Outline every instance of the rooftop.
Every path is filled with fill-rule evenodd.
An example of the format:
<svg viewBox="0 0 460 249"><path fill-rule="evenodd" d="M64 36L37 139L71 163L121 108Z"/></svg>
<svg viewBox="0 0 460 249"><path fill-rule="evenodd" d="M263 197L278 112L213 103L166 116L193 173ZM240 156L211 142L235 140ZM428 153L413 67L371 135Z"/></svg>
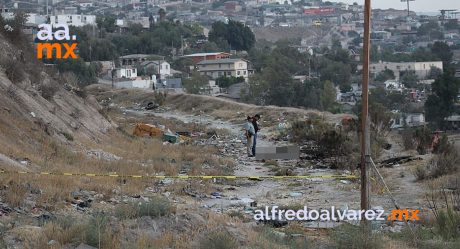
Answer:
<svg viewBox="0 0 460 249"><path fill-rule="evenodd" d="M210 56L222 54L229 55L230 57L230 54L229 53L221 52L214 52L210 53L196 53L182 56L185 57L199 57Z"/></svg>
<svg viewBox="0 0 460 249"><path fill-rule="evenodd" d="M235 58L237 59L224 59L208 60L204 60L196 64L199 64L197 65L210 64L217 64L232 63L240 61L247 61L243 59Z"/></svg>

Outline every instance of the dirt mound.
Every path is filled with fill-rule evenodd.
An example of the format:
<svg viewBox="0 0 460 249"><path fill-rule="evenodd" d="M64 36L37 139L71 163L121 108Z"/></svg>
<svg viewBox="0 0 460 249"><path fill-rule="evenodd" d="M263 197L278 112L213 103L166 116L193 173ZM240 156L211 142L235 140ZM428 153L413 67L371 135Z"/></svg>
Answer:
<svg viewBox="0 0 460 249"><path fill-rule="evenodd" d="M306 119L314 116L319 117L330 123L338 123L346 116L351 116L348 114L334 114L311 109L304 109L288 107L268 106L260 106L242 103L220 98L208 96L188 94L169 94L165 101L165 105L172 109L194 114L206 114L214 117L232 122L241 123L247 115L253 115L257 113L262 115L265 122L276 123L280 118L287 121L291 121L299 119ZM128 108L140 105L154 99L154 93L140 90L131 89L113 90L106 86L100 85L92 85L86 89L96 95L100 101L109 100Z"/></svg>

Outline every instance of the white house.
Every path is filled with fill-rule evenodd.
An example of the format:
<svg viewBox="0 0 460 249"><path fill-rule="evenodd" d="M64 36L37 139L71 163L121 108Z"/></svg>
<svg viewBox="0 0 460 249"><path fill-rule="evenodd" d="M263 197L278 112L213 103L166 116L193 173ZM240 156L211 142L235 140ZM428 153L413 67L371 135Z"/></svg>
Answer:
<svg viewBox="0 0 460 249"><path fill-rule="evenodd" d="M385 89L388 90L402 91L403 87L403 84L398 81L394 80L388 80L384 82L385 86Z"/></svg>
<svg viewBox="0 0 460 249"><path fill-rule="evenodd" d="M87 25L96 25L96 16L94 15L54 15L50 16L50 23L53 24L66 24L70 26L74 26L79 27Z"/></svg>
<svg viewBox="0 0 460 249"><path fill-rule="evenodd" d="M415 127L425 125L425 117L423 113L404 113L399 115L399 117L394 118L391 127L392 129L396 129L406 127L404 126L411 127Z"/></svg>
<svg viewBox="0 0 460 249"><path fill-rule="evenodd" d="M167 61L163 60L158 60L156 61L144 61L140 64L147 72L149 69L153 69L155 75L159 76L161 78L159 79L164 79L169 76L171 75L171 67L169 63Z"/></svg>
<svg viewBox="0 0 460 249"><path fill-rule="evenodd" d="M125 67L123 68L116 68L114 73L114 77L115 79L126 78L131 79L135 79L138 77L136 68L129 67ZM111 73L110 70L109 73Z"/></svg>
<svg viewBox="0 0 460 249"><path fill-rule="evenodd" d="M129 89L133 88L146 89L153 89L153 81L149 79L144 79L138 78L136 79L130 80L118 81L114 83L114 87L118 89Z"/></svg>
<svg viewBox="0 0 460 249"><path fill-rule="evenodd" d="M393 71L397 80L407 71L414 71L419 79L428 79L430 71L432 67L440 69L442 72L443 68L443 64L442 61L429 61L427 62L384 62L374 63L370 64L370 74L374 76L374 77L381 72L387 69ZM362 65L358 65L358 69L362 71Z"/></svg>

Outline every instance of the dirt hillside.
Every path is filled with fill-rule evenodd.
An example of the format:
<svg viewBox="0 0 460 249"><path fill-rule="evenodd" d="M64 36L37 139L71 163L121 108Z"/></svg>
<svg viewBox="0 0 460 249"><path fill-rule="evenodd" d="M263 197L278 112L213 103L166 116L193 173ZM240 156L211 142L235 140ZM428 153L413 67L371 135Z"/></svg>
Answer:
<svg viewBox="0 0 460 249"><path fill-rule="evenodd" d="M29 57L27 53L21 55L21 48L9 42L0 35L0 153L3 157L18 158L23 157L33 161L31 157L40 153L40 149L44 140L49 139L63 144L81 140L96 140L101 138L112 128L116 126L110 122L98 111L102 109L92 96L79 97L73 92L65 89L65 82L58 82L58 75L50 76L48 68ZM0 159L0 164L6 162Z"/></svg>

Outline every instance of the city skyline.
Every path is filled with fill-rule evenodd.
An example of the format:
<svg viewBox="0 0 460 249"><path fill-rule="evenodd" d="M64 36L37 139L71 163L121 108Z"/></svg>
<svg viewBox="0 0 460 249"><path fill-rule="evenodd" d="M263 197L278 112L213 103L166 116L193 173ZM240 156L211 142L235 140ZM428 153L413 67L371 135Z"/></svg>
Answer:
<svg viewBox="0 0 460 249"><path fill-rule="evenodd" d="M460 10L460 1L448 0L437 0L435 5L432 0L417 0L410 3L410 10L418 12L439 12L440 9L456 9ZM401 0L373 0L371 4L372 4L372 8L377 9L377 8L386 9L390 8L399 9L407 9L407 5L405 2L401 2ZM345 2L351 4L355 2L362 5L364 4L364 0L329 0L332 2Z"/></svg>

